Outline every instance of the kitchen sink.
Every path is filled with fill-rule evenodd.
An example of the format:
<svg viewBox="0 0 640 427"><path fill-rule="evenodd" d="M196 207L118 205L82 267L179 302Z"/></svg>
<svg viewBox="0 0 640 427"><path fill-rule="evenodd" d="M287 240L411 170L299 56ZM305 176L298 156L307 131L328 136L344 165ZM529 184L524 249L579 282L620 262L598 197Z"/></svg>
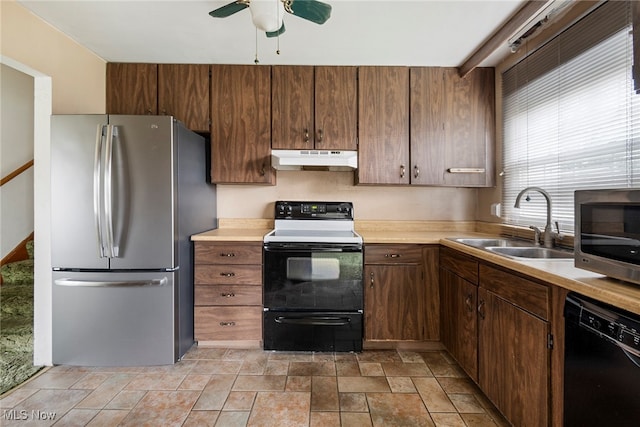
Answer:
<svg viewBox="0 0 640 427"><path fill-rule="evenodd" d="M489 246L484 248L492 252L516 258L552 259L570 259L574 256L573 252L564 249L540 247L536 246L528 247L519 247Z"/></svg>
<svg viewBox="0 0 640 427"><path fill-rule="evenodd" d="M452 238L453 241L481 249L515 259L570 259L574 257L572 250L560 248L547 248L540 246L534 246L532 242L528 240L513 238L502 237L500 238Z"/></svg>

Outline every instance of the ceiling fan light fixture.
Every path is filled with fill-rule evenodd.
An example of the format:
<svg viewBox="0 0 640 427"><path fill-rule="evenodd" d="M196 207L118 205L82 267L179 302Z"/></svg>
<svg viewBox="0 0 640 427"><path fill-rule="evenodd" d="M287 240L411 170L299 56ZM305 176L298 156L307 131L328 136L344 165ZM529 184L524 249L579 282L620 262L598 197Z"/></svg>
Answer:
<svg viewBox="0 0 640 427"><path fill-rule="evenodd" d="M249 8L251 13L253 24L259 29L265 32L271 33L276 32L282 27L284 11L284 7L281 1L265 0L252 0Z"/></svg>

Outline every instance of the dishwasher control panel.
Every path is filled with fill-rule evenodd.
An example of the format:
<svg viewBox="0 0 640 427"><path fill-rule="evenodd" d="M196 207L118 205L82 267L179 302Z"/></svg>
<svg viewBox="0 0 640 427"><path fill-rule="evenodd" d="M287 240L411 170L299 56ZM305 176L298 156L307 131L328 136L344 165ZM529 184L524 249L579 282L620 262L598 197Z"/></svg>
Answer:
<svg viewBox="0 0 640 427"><path fill-rule="evenodd" d="M619 309L615 314L610 312L604 313L597 309L600 307L591 306L586 302L581 308L579 321L581 325L600 335L625 345L640 352L640 323L619 313Z"/></svg>

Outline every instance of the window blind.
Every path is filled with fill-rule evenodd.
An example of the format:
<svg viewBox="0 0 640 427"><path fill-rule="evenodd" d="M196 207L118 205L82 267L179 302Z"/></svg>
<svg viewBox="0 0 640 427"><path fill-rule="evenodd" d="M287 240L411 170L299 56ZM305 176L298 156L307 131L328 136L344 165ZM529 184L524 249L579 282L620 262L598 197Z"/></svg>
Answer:
<svg viewBox="0 0 640 427"><path fill-rule="evenodd" d="M522 199L519 210L513 207L517 194L526 187L539 186L550 194L553 202L552 219L558 222L562 231L574 232L574 190L639 187L640 183L640 96L633 91L632 71L633 53L629 2L608 1L502 74L503 128L503 178L502 215L507 223L525 226L534 225L542 227L546 224L546 205L544 197L535 191L530 193L528 202Z"/></svg>

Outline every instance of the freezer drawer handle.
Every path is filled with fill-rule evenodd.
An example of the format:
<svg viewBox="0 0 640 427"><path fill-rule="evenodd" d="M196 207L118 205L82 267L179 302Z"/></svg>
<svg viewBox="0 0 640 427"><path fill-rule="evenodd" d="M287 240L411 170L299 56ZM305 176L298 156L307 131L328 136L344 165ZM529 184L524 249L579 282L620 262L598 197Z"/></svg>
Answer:
<svg viewBox="0 0 640 427"><path fill-rule="evenodd" d="M343 326L349 324L351 320L349 318L341 317L315 316L306 317L302 318L289 318L282 316L278 316L275 320L276 323L285 324L309 325L322 326Z"/></svg>
<svg viewBox="0 0 640 427"><path fill-rule="evenodd" d="M145 280L114 281L99 281L83 280L61 279L54 280L54 283L59 286L78 287L132 287L155 286L164 286L168 284L168 280L166 277L161 279Z"/></svg>

